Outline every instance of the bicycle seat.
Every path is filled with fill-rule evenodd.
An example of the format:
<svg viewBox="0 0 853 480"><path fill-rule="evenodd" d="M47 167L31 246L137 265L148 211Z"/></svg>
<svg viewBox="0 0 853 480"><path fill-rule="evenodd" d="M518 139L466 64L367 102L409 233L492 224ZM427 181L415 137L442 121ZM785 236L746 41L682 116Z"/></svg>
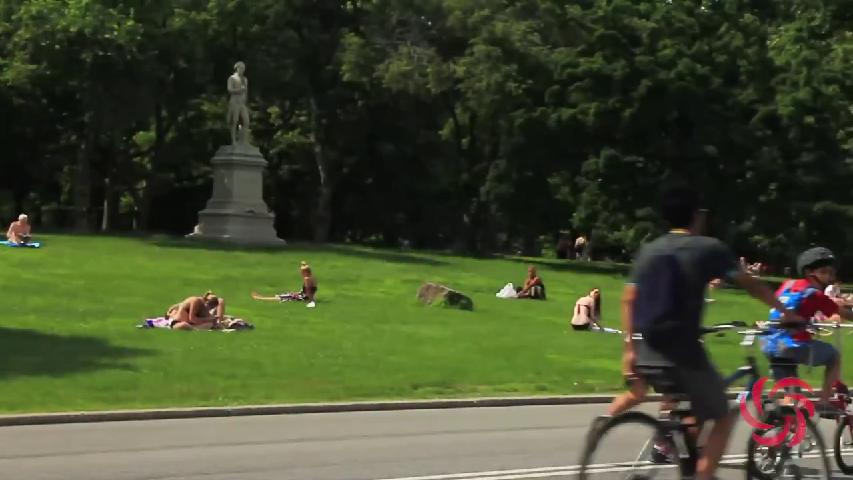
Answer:
<svg viewBox="0 0 853 480"><path fill-rule="evenodd" d="M798 377L798 364L795 359L774 356L767 359L774 379L779 380L785 378L794 377Z"/></svg>
<svg viewBox="0 0 853 480"><path fill-rule="evenodd" d="M772 364L784 365L797 366L797 363L795 359L784 357L773 356L769 358L769 362Z"/></svg>
<svg viewBox="0 0 853 480"><path fill-rule="evenodd" d="M634 340L633 344L636 358L635 365L635 372L654 388L657 393L674 395L683 394L684 390L674 375L675 363L665 357L658 352L652 349L643 340Z"/></svg>
<svg viewBox="0 0 853 480"><path fill-rule="evenodd" d="M640 365L635 365L635 372L658 393L663 394L667 394L675 396L677 400L681 398L686 398L685 390L675 376L673 367L656 367Z"/></svg>

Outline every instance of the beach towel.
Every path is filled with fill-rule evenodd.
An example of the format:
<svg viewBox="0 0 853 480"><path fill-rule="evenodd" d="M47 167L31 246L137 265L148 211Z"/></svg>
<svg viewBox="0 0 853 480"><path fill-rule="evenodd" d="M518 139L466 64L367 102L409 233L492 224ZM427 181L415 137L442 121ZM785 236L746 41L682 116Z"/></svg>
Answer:
<svg viewBox="0 0 853 480"><path fill-rule="evenodd" d="M242 319L230 316L226 316L224 324L211 330L227 332L232 332L242 330L250 330L256 328L251 324ZM144 320L144 323L137 325L137 328L145 329L150 328L162 328L171 329L172 324L172 320L165 317L157 317Z"/></svg>
<svg viewBox="0 0 853 480"><path fill-rule="evenodd" d="M9 247L18 248L40 248L41 245L40 242L32 242L24 244L16 243L5 240L0 243Z"/></svg>
<svg viewBox="0 0 853 480"><path fill-rule="evenodd" d="M284 293L276 295L280 302L297 301L304 301L306 297L303 293L299 292L290 292L288 293Z"/></svg>
<svg viewBox="0 0 853 480"><path fill-rule="evenodd" d="M171 328L171 320L165 317L159 317L155 318L146 319L142 324L137 325L137 328Z"/></svg>

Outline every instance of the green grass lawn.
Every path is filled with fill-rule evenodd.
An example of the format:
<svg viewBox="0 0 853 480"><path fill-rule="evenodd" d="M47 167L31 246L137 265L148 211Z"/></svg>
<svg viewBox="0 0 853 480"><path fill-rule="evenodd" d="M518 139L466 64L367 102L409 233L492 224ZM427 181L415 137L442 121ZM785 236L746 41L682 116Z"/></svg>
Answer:
<svg viewBox="0 0 853 480"><path fill-rule="evenodd" d="M537 261L550 298L546 302L496 299L494 294L504 283L524 280L525 259L488 260L339 246L293 246L277 251L251 251L203 246L182 241L106 237L44 236L42 250L0 248L0 381L0 412L52 411L383 399L604 392L620 391L620 336L569 331L568 324L575 299L595 285L603 290L604 324L618 327L618 303L624 277L604 266L550 261ZM161 314L168 305L211 288L226 299L228 312L256 324L255 331L237 333L142 330L133 327L144 318ZM300 288L299 260L311 262L320 285L317 309L306 309L302 303L281 304L253 301L249 292L273 293ZM718 291L709 310L709 322L763 318L767 309L737 291ZM476 308L471 312L423 306L415 301L416 290L423 281L439 281L471 295ZM716 361L726 370L737 366L742 359L735 335L709 342Z"/></svg>

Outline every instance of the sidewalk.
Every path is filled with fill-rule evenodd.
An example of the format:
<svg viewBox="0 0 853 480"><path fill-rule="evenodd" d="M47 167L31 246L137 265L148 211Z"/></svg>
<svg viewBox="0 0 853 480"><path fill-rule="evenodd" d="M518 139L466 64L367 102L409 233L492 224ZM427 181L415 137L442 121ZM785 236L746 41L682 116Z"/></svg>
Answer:
<svg viewBox="0 0 853 480"><path fill-rule="evenodd" d="M613 395L573 395L569 396L518 397L418 400L333 403L321 403L189 408L107 411L44 413L12 415L0 415L0 426L33 425L98 422L127 421L239 416L372 411L432 409L523 406L542 405L605 404L612 400ZM660 395L649 395L647 402L651 402L660 400ZM730 398L736 398L737 393L730 393Z"/></svg>

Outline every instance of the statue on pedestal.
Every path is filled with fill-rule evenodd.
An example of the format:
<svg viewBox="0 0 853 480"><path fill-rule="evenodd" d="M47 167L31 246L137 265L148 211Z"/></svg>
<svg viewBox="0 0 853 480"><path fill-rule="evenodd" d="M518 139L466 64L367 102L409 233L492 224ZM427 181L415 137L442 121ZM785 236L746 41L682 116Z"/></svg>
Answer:
<svg viewBox="0 0 853 480"><path fill-rule="evenodd" d="M230 95L227 118L230 128L232 145L243 144L248 144L250 140L249 135L249 111L247 106L248 88L248 80L244 73L246 67L242 61L237 61L234 66L234 72L228 79L227 84L227 88Z"/></svg>
<svg viewBox="0 0 853 480"><path fill-rule="evenodd" d="M287 243L278 237L274 225L275 218L263 199L263 176L267 163L259 149L250 144L249 115L247 104L248 81L244 73L246 68L244 62L235 62L234 71L227 81L229 100L226 120L230 130L231 144L221 146L212 159L213 186L210 198L198 215L198 225L190 236L195 239L223 241L244 245L267 246L282 246Z"/></svg>

